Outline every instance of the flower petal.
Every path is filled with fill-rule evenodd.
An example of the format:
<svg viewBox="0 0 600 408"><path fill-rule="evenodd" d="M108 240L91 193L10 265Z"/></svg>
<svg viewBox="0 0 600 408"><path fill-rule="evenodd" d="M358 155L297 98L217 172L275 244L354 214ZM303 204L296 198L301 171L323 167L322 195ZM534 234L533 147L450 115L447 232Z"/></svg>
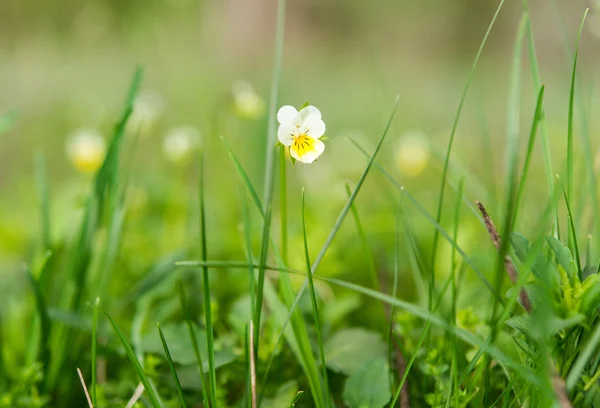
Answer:
<svg viewBox="0 0 600 408"><path fill-rule="evenodd" d="M316 119L321 119L322 116L320 110L315 107L311 105L308 106L304 108L299 112L302 118L303 122L308 120L311 119L311 120Z"/></svg>
<svg viewBox="0 0 600 408"><path fill-rule="evenodd" d="M305 163L309 164L313 162L322 154L326 146L318 139L305 136L304 137L300 136L294 140L294 143L290 147L290 155L297 160Z"/></svg>
<svg viewBox="0 0 600 408"><path fill-rule="evenodd" d="M319 118L314 117L316 116L310 116L308 120L304 122L304 130L307 135L313 138L317 139L323 136L326 130L326 126L324 122Z"/></svg>
<svg viewBox="0 0 600 408"><path fill-rule="evenodd" d="M278 129L278 138L281 143L285 146L290 146L294 140L294 136L297 131L297 127L288 123L287 125L280 125Z"/></svg>
<svg viewBox="0 0 600 408"><path fill-rule="evenodd" d="M285 125L292 124L298 115L298 111L293 106L287 105L280 108L277 114L277 119L280 124Z"/></svg>

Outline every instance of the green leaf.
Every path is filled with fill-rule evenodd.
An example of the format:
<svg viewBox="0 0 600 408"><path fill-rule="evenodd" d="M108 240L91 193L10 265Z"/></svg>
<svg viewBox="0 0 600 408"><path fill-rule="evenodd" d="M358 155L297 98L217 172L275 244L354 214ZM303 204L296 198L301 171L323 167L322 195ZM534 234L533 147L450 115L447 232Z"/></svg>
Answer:
<svg viewBox="0 0 600 408"><path fill-rule="evenodd" d="M291 157L291 160L292 166L295 166L296 163L296 159L293 157Z"/></svg>
<svg viewBox="0 0 600 408"><path fill-rule="evenodd" d="M387 346L378 333L369 331L361 328L343 329L332 336L325 344L324 351L327 358L327 365L331 370L348 375L352 375L353 373L367 362L377 358L385 358L387 350Z"/></svg>
<svg viewBox="0 0 600 408"><path fill-rule="evenodd" d="M308 105L309 107L309 103L307 100L299 109L299 111L307 107Z"/></svg>
<svg viewBox="0 0 600 408"><path fill-rule="evenodd" d="M193 345L189 335L187 326L183 323L168 323L161 327L163 334L168 345L171 356L173 362L183 365L191 365L196 363L196 358ZM152 331L142 339L142 347L145 352L162 355L164 351L160 336L158 332ZM196 337L198 340L200 352L203 358L203 369L205 372L208 368L207 360L208 354L205 331L195 326ZM235 360L236 356L231 350L223 350L215 353L215 367L219 367L227 364Z"/></svg>
<svg viewBox="0 0 600 408"><path fill-rule="evenodd" d="M368 361L362 365L347 381L344 388L343 395L344 401L349 408L381 408L385 406L391 398L391 394L389 388L389 370L387 362L384 359L379 358Z"/></svg>
<svg viewBox="0 0 600 408"><path fill-rule="evenodd" d="M555 254L557 263L563 267L568 276L571 281L576 273L577 269L576 265L572 258L570 250L562 244L559 240L552 236L547 236L546 239L551 249Z"/></svg>
<svg viewBox="0 0 600 408"><path fill-rule="evenodd" d="M319 138L319 139L323 141L324 140L330 140L330 138L329 138L325 135L324 135Z"/></svg>

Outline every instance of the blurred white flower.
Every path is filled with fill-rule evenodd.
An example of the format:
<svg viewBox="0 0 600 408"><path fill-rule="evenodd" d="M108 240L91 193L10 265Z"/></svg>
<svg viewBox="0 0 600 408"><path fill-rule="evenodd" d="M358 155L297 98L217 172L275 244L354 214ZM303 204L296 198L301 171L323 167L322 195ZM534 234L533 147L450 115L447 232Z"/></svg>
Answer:
<svg viewBox="0 0 600 408"><path fill-rule="evenodd" d="M66 146L66 153L68 157L75 169L82 173L89 174L95 173L102 164L106 154L106 141L98 131L89 129L78 129L69 136Z"/></svg>
<svg viewBox="0 0 600 408"><path fill-rule="evenodd" d="M248 119L255 119L261 116L265 110L265 105L262 99L255 91L252 85L246 81L237 81L232 88L233 104L234 112L241 117Z"/></svg>
<svg viewBox="0 0 600 408"><path fill-rule="evenodd" d="M181 126L169 130L163 140L163 150L166 157L171 162L176 164L186 162L192 155L195 150L200 147L200 134L198 130L191 126Z"/></svg>
<svg viewBox="0 0 600 408"><path fill-rule="evenodd" d="M326 128L325 124L321 118L321 113L315 106L307 106L299 111L293 107L288 105L280 108L277 115L277 119L280 124L278 131L279 142L285 146L289 146L290 154L293 158L304 163L312 163L323 153L325 146L320 138L324 136Z"/></svg>
<svg viewBox="0 0 600 408"><path fill-rule="evenodd" d="M428 165L430 158L430 147L426 136L422 131L416 130L412 130L404 133L397 141L393 151L395 164L403 174L410 177L415 177L422 173Z"/></svg>
<svg viewBox="0 0 600 408"><path fill-rule="evenodd" d="M159 92L152 90L146 90L141 92L136 98L133 104L133 110L127 124L128 132L135 134L139 134L140 137L144 137L148 135L155 124L162 114L165 106L164 100Z"/></svg>

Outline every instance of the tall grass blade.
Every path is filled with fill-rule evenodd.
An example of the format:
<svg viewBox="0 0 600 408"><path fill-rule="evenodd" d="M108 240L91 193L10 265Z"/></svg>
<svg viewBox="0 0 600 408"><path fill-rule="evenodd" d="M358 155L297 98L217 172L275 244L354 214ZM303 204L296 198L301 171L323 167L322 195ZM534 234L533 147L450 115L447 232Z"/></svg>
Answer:
<svg viewBox="0 0 600 408"><path fill-rule="evenodd" d="M519 184L515 206L515 213L514 213L512 229L514 230L518 216L520 213L522 200L524 195L527 177L529 173L529 169L534 148L539 123L541 119L543 107L543 100L545 87L543 85L539 91L529 136L526 154Z"/></svg>
<svg viewBox="0 0 600 408"><path fill-rule="evenodd" d="M486 42L500 12L504 4L505 0L501 0L489 25L479 48L472 66L464 89L458 107L454 120L449 140L445 158L437 209L436 221L439 225L441 221L445 189L447 179L451 153L455 135L466 97L471 84L474 73ZM435 287L435 261L439 236L437 229L434 234L431 261L432 271L431 276L430 289L429 308L433 307L433 295Z"/></svg>
<svg viewBox="0 0 600 408"><path fill-rule="evenodd" d="M91 366L91 376L92 380L91 385L92 394L91 396L94 407L97 405L97 336L99 305L100 301L97 297L93 304L92 330L92 334L91 359L92 357Z"/></svg>
<svg viewBox="0 0 600 408"><path fill-rule="evenodd" d="M304 250L309 289L313 310L313 314L320 356L322 369L323 390L324 394L323 397L327 407L330 399L329 391L328 376L325 357L321 327L319 316L318 305L313 281L310 258L307 239L305 213L305 199L304 188L302 191L302 218L303 236Z"/></svg>
<svg viewBox="0 0 600 408"><path fill-rule="evenodd" d="M572 237L573 252L574 252L577 264L577 267L580 279L582 278L581 274L582 270L579 249L573 217L571 209L571 205L569 199L568 194L562 182L558 176L557 177L564 197L567 210L567 214L569 223L569 230Z"/></svg>
<svg viewBox="0 0 600 408"><path fill-rule="evenodd" d="M554 204L554 221L557 226L559 225L559 219L558 208L554 200L555 195L554 176L548 130L546 121L543 112L540 121L540 131L542 150L542 154L550 199ZM543 86L540 77L540 73L535 44L534 36L528 9L528 0L523 0L524 11L527 18L527 32L529 53L529 57L534 88L539 89ZM559 238L558 228L557 235Z"/></svg>
<svg viewBox="0 0 600 408"><path fill-rule="evenodd" d="M47 304L43 293L38 281L29 267L25 264L24 268L33 291L35 298L35 304L37 312L40 318L40 342L38 348L39 357L40 361L43 365L45 371L47 372L51 355L50 354L50 339L51 323L48 312ZM49 260L50 254L45 259L44 264Z"/></svg>
<svg viewBox="0 0 600 408"><path fill-rule="evenodd" d="M109 315L105 313L125 349L127 355L135 369L137 375L139 379L142 383L147 393L153 408L161 408L160 404L153 388L140 363L136 355L131 346L127 341L122 333L116 324L113 320Z"/></svg>
<svg viewBox="0 0 600 408"><path fill-rule="evenodd" d="M181 384L173 363L170 352L163 333L159 323L157 323L157 327L161 341L168 363L171 372L176 385L177 392L180 399L181 405L183 408L187 407L181 386Z"/></svg>
<svg viewBox="0 0 600 408"><path fill-rule="evenodd" d="M574 181L573 173L574 169L573 146L573 135L574 101L576 83L577 65L579 50L579 45L582 32L586 17L588 13L589 9L586 9L583 16L576 41L574 58L573 59L573 65L569 97L568 123L567 144L567 180L566 201L572 204L573 203ZM568 244L571 250L575 250L575 243L576 239L574 230L569 229L568 238ZM595 214L593 215L596 217L599 215Z"/></svg>
<svg viewBox="0 0 600 408"><path fill-rule="evenodd" d="M52 244L51 235L50 208L50 203L48 179L44 153L39 150L35 156L36 183L40 205L41 227L42 245L45 251L46 250L50 249Z"/></svg>
<svg viewBox="0 0 600 408"><path fill-rule="evenodd" d="M198 340L193 325L185 297L185 294L182 282L180 280L179 291L179 295L180 303L188 329L189 335L192 342L194 354L196 358L197 367L200 379L203 401L205 407L209 408L211 407L210 401L210 397L204 374L204 368L202 357L200 352ZM213 408L217 407L212 406Z"/></svg>
<svg viewBox="0 0 600 408"><path fill-rule="evenodd" d="M208 268L202 266L202 283L204 306L205 321L206 327L206 335L208 355L209 378L210 388L210 396L213 407L216 407L216 394L217 390L216 383L216 375L214 349L214 330L212 322L212 312L210 286L210 282ZM200 214L200 230L201 258L204 262L207 258L207 246L206 223L205 202L204 179L204 159L202 150L199 154L199 192Z"/></svg>

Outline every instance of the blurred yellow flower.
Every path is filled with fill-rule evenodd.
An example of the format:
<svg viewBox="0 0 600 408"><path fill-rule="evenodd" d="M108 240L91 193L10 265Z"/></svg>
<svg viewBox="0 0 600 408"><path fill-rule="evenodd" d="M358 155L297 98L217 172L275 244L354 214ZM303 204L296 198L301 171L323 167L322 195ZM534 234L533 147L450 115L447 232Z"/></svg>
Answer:
<svg viewBox="0 0 600 408"><path fill-rule="evenodd" d="M426 168L430 159L430 148L426 136L423 132L416 130L412 130L404 133L398 140L393 151L395 163L403 175L410 177L415 177L421 174Z"/></svg>
<svg viewBox="0 0 600 408"><path fill-rule="evenodd" d="M246 81L238 81L232 86L233 106L234 110L238 116L247 119L256 119L263 115L265 109L265 105L263 100L255 91L252 85Z"/></svg>
<svg viewBox="0 0 600 408"><path fill-rule="evenodd" d="M167 159L174 164L179 164L187 162L191 157L193 153L200 145L200 134L198 130L191 126L181 126L169 130L163 140L163 151Z"/></svg>
<svg viewBox="0 0 600 408"><path fill-rule="evenodd" d="M288 105L283 107L278 111L277 118L280 125L278 131L278 136L279 142L285 146L289 147L291 157L304 163L313 163L323 152L326 146L319 139L323 137L326 129L325 124L321 118L321 113L315 106L307 106L299 111L293 107Z"/></svg>
<svg viewBox="0 0 600 408"><path fill-rule="evenodd" d="M137 134L142 138L148 135L162 114L163 113L165 104L163 98L159 92L152 90L146 90L141 92L136 98L133 104L133 109L127 125L128 133Z"/></svg>
<svg viewBox="0 0 600 408"><path fill-rule="evenodd" d="M68 138L66 146L66 152L68 157L75 169L82 173L89 174L95 173L102 164L106 153L106 142L100 133L96 130L80 129L72 133L72 135Z"/></svg>

